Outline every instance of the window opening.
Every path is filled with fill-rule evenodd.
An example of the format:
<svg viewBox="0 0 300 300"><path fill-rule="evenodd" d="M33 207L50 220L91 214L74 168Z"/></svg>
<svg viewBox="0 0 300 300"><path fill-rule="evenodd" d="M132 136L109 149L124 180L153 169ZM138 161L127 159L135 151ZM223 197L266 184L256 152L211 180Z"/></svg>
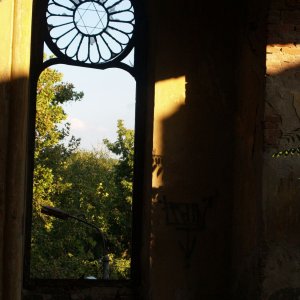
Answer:
<svg viewBox="0 0 300 300"><path fill-rule="evenodd" d="M129 127L120 116L115 127L115 136L102 139L105 149L82 149L79 145L79 141L73 133L70 120L63 121L68 115L68 97L73 106L83 97L76 85L72 87L72 80L68 83L55 79L60 73L54 70L58 68L66 70L68 66L90 68L93 73L92 78L99 78L98 90L104 89L99 74L114 72L112 90L119 90L125 96L115 75L125 71L134 83L130 83L135 90L138 71L135 62L136 36L135 1L123 0L44 0L37 4L37 12L43 12L40 21L44 29L43 38L46 46L42 49L52 55L45 60L33 63L34 68L32 77L33 87L37 88L37 101L32 110L36 117L34 126L35 138L35 148L30 152L34 159L31 168L34 179L28 184L32 187L31 194L33 199L31 215L34 224L28 226L31 230L31 247L27 245L26 273L28 278L66 279L71 278L98 279L130 279L133 270L129 267L135 264L132 254L137 252L131 239L132 211L132 202L136 201L133 196L138 189L133 170L139 164L137 157L138 149L137 144L141 144L134 136L134 132L143 129L134 120L139 113L138 109L132 109L132 123ZM82 190L75 189L76 180L86 185L95 179L97 187L93 189L94 197L90 195L82 195ZM39 97L48 97L47 109L53 110L42 120L38 120L39 112L46 103L39 103ZM77 197L81 199L91 197L84 205L70 203ZM85 228L77 223L64 222L69 219L76 220L91 228ZM118 223L124 228L120 231L111 224ZM47 132L47 122L52 122L52 131ZM43 136L36 126L41 126L45 131ZM40 204L36 199L38 192L42 195ZM43 80L50 81L51 89L47 90L47 84ZM86 69L79 68L78 71L84 76ZM39 149L39 140L47 146ZM102 102L99 106L105 111L107 107ZM97 205L92 214L87 214L88 206L92 211ZM52 139L56 139L55 144L46 144ZM72 167L75 175L67 174ZM78 259L74 258L79 252L83 255ZM70 270L71 260L76 270ZM118 245L123 242L123 246L116 252ZM107 269L107 258L110 262L110 270ZM118 200L119 208L112 202ZM78 118L78 126L84 126ZM96 108L88 107L92 113ZM50 219L45 213L55 217ZM124 240L129 243L124 248ZM85 174L88 165L91 169ZM44 91L47 95L38 95ZM49 271L49 262L53 268ZM63 115L55 119L59 113ZM104 210L107 214L105 221ZM119 202L122 197L124 202Z"/></svg>

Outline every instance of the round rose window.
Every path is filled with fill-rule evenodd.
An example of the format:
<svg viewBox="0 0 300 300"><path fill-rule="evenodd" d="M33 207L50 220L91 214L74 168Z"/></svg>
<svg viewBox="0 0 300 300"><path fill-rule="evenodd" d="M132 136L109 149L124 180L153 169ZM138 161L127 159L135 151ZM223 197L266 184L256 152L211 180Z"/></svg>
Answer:
<svg viewBox="0 0 300 300"><path fill-rule="evenodd" d="M91 64L94 63L98 64L110 62L120 56L129 45L133 35L135 22L134 17L134 10L130 0L49 0L47 12L47 24L51 40L60 52L73 60Z"/></svg>

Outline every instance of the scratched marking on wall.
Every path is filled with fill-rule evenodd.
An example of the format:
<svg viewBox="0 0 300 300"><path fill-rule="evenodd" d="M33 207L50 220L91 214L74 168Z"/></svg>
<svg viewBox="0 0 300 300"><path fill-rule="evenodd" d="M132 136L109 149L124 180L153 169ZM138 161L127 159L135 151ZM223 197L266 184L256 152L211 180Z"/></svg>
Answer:
<svg viewBox="0 0 300 300"><path fill-rule="evenodd" d="M185 267L189 268L191 264L191 259L195 249L197 241L198 232L205 229L206 221L206 217L207 209L211 206L212 197L203 198L200 202L188 203L182 203L168 202L165 197L163 202L166 215L166 224L174 227L179 232L184 232L184 239L178 241L179 246L184 255L185 259Z"/></svg>
<svg viewBox="0 0 300 300"><path fill-rule="evenodd" d="M205 228L205 219L206 213L211 201L211 198L205 198L199 203L183 203L169 202L164 198L163 202L166 213L166 224L174 226L180 230L187 229L191 229L200 230Z"/></svg>
<svg viewBox="0 0 300 300"><path fill-rule="evenodd" d="M178 241L178 245L184 255L186 268L190 267L191 258L194 253L197 241L197 237L199 232L205 229L206 223L206 217L207 211L212 204L213 199L217 196L200 197L199 200L192 202L176 202L167 200L167 196L163 186L162 186L152 188L152 198L155 203L162 206L165 213L165 224L174 228L178 233L179 240ZM152 173L156 175L157 178L163 175L164 169L163 163L165 159L160 155L152 155Z"/></svg>

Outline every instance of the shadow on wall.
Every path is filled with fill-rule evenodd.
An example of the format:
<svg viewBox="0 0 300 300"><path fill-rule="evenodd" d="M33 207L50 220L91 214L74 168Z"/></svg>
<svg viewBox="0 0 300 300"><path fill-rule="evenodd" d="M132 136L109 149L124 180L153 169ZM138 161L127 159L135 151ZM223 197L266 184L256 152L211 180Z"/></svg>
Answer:
<svg viewBox="0 0 300 300"><path fill-rule="evenodd" d="M159 49L156 53L156 70L153 155L153 181L151 223L152 232L150 248L151 260L151 291L153 299L176 299L181 300L208 299L226 299L229 294L231 209L233 196L234 116L235 105L233 80L234 76L235 44L236 32L234 27L236 8L232 9L224 3L217 6L213 3L194 1L186 4L184 13L178 13L182 8L182 2L176 0L174 4L181 8L172 10L166 1L156 17L168 21L168 26L159 26ZM220 52L220 44L225 46Z"/></svg>
<svg viewBox="0 0 300 300"><path fill-rule="evenodd" d="M26 157L28 110L28 78L21 77L12 81L4 81L0 82L0 143L0 213L0 296L4 299L17 299L21 293L21 289L23 264L24 227L25 189L25 169Z"/></svg>
<svg viewBox="0 0 300 300"><path fill-rule="evenodd" d="M230 5L226 2L216 5L212 2L191 1L184 4L184 10L181 1L175 0L171 4L167 1L159 2L159 9L153 13L153 22L157 27L155 56L155 97L153 163L153 191L151 219L152 233L151 247L153 299L198 299L207 295L221 295L222 300L228 288L229 250L230 246L228 242L230 229L230 210L232 195L233 129L234 125L233 114L233 63L235 51L236 26L238 11L241 5Z"/></svg>
<svg viewBox="0 0 300 300"><path fill-rule="evenodd" d="M224 87L230 81L225 67L222 72L212 57L208 55L207 59L200 63L195 71L195 65L190 65L185 76L176 77L156 82L156 98L154 118L153 173L152 208L151 217L153 236L151 243L152 275L153 284L159 292L160 299L199 299L203 297L214 297L218 296L224 299L224 295L228 294L228 276L230 260L230 210L232 198L234 141L233 137L234 115L234 103L231 96L231 87Z"/></svg>

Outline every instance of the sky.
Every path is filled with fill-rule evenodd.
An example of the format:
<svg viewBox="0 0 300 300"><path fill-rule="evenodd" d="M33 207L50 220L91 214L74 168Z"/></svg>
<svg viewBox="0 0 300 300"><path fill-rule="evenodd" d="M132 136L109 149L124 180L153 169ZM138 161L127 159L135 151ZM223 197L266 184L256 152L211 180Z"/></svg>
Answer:
<svg viewBox="0 0 300 300"><path fill-rule="evenodd" d="M103 138L107 138L113 142L116 138L116 127L118 119L123 119L126 127L134 130L135 98L135 80L130 74L123 70L114 68L105 70L97 70L89 68L77 67L65 65L56 65L52 67L64 74L63 81L73 83L75 87L76 91L84 91L84 98L78 102L68 103L64 105L64 109L68 116L68 121L71 125L71 133L77 138L81 138L81 144L80 148L90 150L101 147Z"/></svg>

